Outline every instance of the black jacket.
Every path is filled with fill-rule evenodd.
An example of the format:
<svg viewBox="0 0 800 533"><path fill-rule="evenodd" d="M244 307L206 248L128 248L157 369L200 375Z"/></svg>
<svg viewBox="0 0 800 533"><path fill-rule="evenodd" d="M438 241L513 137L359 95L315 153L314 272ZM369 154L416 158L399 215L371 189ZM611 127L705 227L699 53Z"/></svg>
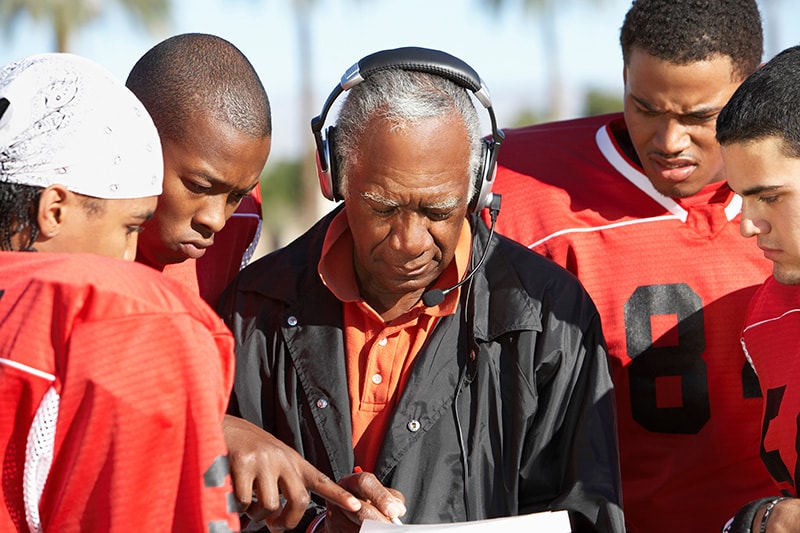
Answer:
<svg viewBox="0 0 800 533"><path fill-rule="evenodd" d="M624 532L612 386L598 312L578 281L564 269L503 237L494 235L486 263L464 287L456 314L441 318L417 359L390 423L374 472L385 485L400 490L406 497L405 523L442 523L522 514L550 509L570 509L575 531ZM342 306L321 281L316 270L331 213L293 243L248 266L222 297L220 311L236 337L237 366L231 412L258 424L298 450L308 460L335 480L354 471L350 414L344 353ZM481 220L473 219L473 263L485 246L489 231Z"/></svg>

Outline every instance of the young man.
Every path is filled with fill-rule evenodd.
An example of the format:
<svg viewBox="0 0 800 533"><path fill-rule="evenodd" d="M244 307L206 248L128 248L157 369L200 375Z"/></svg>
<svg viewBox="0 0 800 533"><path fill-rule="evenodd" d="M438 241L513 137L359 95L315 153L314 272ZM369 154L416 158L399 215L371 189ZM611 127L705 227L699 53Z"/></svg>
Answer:
<svg viewBox="0 0 800 533"><path fill-rule="evenodd" d="M481 193L493 172L497 143L485 148L468 89L488 101L478 75L461 61L440 51L408 48L378 52L359 61L335 125L322 137L321 126L333 100L345 87L337 87L320 117L312 121L319 140L323 192L345 203L291 244L246 267L222 297L220 308L237 340L237 374L231 411L269 430L363 501L360 513L347 513L328 504L326 514L319 514L312 529L339 532L357 531L365 517L388 521L399 516L407 523L444 523L562 509L570 510L575 531L623 532L613 396L598 313L576 279L556 265L491 232L474 214L488 197ZM324 509L319 505L308 508L311 515ZM238 443L227 440L232 454Z"/></svg>
<svg viewBox="0 0 800 533"><path fill-rule="evenodd" d="M746 302L769 271L769 262L738 236L740 198L730 191L715 134L716 116L742 80L759 66L762 54L761 20L755 0L636 0L625 17L620 37L624 63L624 114L592 117L507 131L494 190L503 194L503 212L497 222L498 231L561 264L577 275L599 308L614 374L625 515L629 533L663 533L679 531L718 531L743 501L767 495L773 490L757 452L761 399L757 380L736 342Z"/></svg>
<svg viewBox="0 0 800 533"><path fill-rule="evenodd" d="M195 295L149 268L119 259L134 259L138 234L155 209L162 186L163 164L157 130L144 108L131 92L95 63L68 54L43 54L12 63L0 71L0 424L0 446L3 450L0 525L2 531L238 531L239 519L229 504L231 485L221 425L233 377L232 337L215 313Z"/></svg>
<svg viewBox="0 0 800 533"><path fill-rule="evenodd" d="M757 372L765 404L761 434L761 456L782 495L755 501L743 507L728 531L735 532L775 532L800 530L800 502L797 498L799 436L797 415L800 410L800 372L798 334L800 327L800 106L800 47L793 47L780 53L746 80L735 93L720 114L717 124L717 138L721 145L729 186L743 198L740 228L743 236L756 238L759 250L773 263L773 274L758 290L751 301L745 318L741 341L746 354Z"/></svg>
<svg viewBox="0 0 800 533"><path fill-rule="evenodd" d="M126 84L143 103L153 118L161 137L164 157L164 188L154 217L145 226L149 229L140 239L137 261L150 265L197 291L213 307L220 293L249 259L258 238L261 218L259 188L259 178L270 151L272 130L270 105L262 83L249 61L233 44L216 36L193 33L174 36L159 43L142 56L130 72Z"/></svg>
<svg viewBox="0 0 800 533"><path fill-rule="evenodd" d="M152 47L132 68L126 83L151 114L160 134L164 163L164 189L155 212L139 242L136 260L162 271L197 293L213 307L220 294L252 254L261 226L259 178L271 149L271 108L262 83L248 59L230 42L212 35L192 33L173 36ZM254 521L265 521L274 531L294 526L303 515L311 490L349 508L358 508L357 502L293 451L250 422L228 417L223 424L226 437L250 444L230 456L236 502Z"/></svg>

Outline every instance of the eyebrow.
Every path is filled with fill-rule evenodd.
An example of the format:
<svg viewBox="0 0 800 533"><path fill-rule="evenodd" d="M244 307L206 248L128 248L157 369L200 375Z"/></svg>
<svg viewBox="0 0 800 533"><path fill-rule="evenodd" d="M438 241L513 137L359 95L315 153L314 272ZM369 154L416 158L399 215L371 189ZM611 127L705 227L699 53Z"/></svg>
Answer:
<svg viewBox="0 0 800 533"><path fill-rule="evenodd" d="M431 209L435 210L439 209L444 210L450 210L456 208L459 204L461 198L455 197L449 197L432 204L423 205L425 209ZM384 197L376 193L367 191L361 193L362 198L378 203L387 207L399 207L399 203Z"/></svg>
<svg viewBox="0 0 800 533"><path fill-rule="evenodd" d="M367 191L361 193L361 197L367 200L375 202L388 207L398 207L399 203L388 199L376 193Z"/></svg>
<svg viewBox="0 0 800 533"><path fill-rule="evenodd" d="M154 210L149 210L136 213L131 214L131 218L145 222L153 218L154 214Z"/></svg>
<svg viewBox="0 0 800 533"><path fill-rule="evenodd" d="M680 113L680 116L704 116L719 113L723 107L721 106L716 107L710 106L689 110L689 111ZM632 94L631 97L636 103L650 111L660 112L661 111L648 102Z"/></svg>
<svg viewBox="0 0 800 533"><path fill-rule="evenodd" d="M204 171L194 170L189 170L189 173L205 179L210 182L212 188L217 187L230 187L230 186L214 176ZM260 184L260 176L259 179L251 186L245 189L241 189L231 188L231 192L239 194L248 194Z"/></svg>
<svg viewBox="0 0 800 533"><path fill-rule="evenodd" d="M759 185L746 189L742 191L741 196L750 196L763 193L764 192L773 192L782 188L783 188L783 185Z"/></svg>

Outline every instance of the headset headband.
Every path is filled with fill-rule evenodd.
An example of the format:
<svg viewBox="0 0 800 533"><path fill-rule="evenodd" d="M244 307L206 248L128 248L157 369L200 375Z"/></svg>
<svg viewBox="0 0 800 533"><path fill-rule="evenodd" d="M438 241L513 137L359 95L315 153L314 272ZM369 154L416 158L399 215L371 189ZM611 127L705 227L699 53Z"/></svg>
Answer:
<svg viewBox="0 0 800 533"><path fill-rule="evenodd" d="M331 172L331 155L322 134L322 129L326 118L334 102L342 93L357 85L372 75L383 70L397 69L427 73L447 79L459 86L470 91L489 113L493 138L489 143L489 156L484 165L485 174L479 187L480 205L487 202L491 187L498 149L504 138L504 132L498 128L488 89L476 71L462 60L443 51L418 47L404 47L376 52L363 58L346 70L339 83L328 96L319 115L311 119L311 129L315 139L318 158L318 171L322 174ZM335 190L331 187L332 195Z"/></svg>

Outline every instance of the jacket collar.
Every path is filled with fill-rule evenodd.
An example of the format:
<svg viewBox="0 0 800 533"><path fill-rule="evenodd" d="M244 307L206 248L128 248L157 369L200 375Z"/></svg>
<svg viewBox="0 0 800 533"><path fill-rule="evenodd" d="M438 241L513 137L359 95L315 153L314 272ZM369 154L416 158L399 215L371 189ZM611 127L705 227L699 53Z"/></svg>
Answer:
<svg viewBox="0 0 800 533"><path fill-rule="evenodd" d="M491 249L484 265L476 272L471 282L462 286L462 306L467 296L472 300L474 309L472 319L475 339L492 340L505 333L515 330L542 330L540 316L542 294L530 294L521 277L536 277L536 272L520 272L516 255L533 253L495 233L489 245ZM256 292L267 298L282 301L299 316L308 314L315 315L314 309L331 309L326 305L318 305L335 299L319 278L317 268L327 228L334 217L343 207L343 203L324 217L289 246L276 251L261 260L270 260L269 275L244 277L239 290ZM471 269L477 263L487 244L489 229L479 217L472 215L469 220L473 233L473 251L471 260ZM539 282L535 287L542 287L546 284ZM522 261L526 265L531 265L531 261Z"/></svg>
<svg viewBox="0 0 800 533"><path fill-rule="evenodd" d="M540 315L542 306L541 299L537 294L531 295L525 286L515 265L520 265L511 255L534 253L496 233L489 244L491 249L484 265L474 276L472 287L473 315L473 329L475 338L489 342L510 331L519 330L529 330L542 331L542 325ZM473 228L473 268L486 246L489 230L480 218L474 216L470 221ZM528 277L536 273L525 272Z"/></svg>

